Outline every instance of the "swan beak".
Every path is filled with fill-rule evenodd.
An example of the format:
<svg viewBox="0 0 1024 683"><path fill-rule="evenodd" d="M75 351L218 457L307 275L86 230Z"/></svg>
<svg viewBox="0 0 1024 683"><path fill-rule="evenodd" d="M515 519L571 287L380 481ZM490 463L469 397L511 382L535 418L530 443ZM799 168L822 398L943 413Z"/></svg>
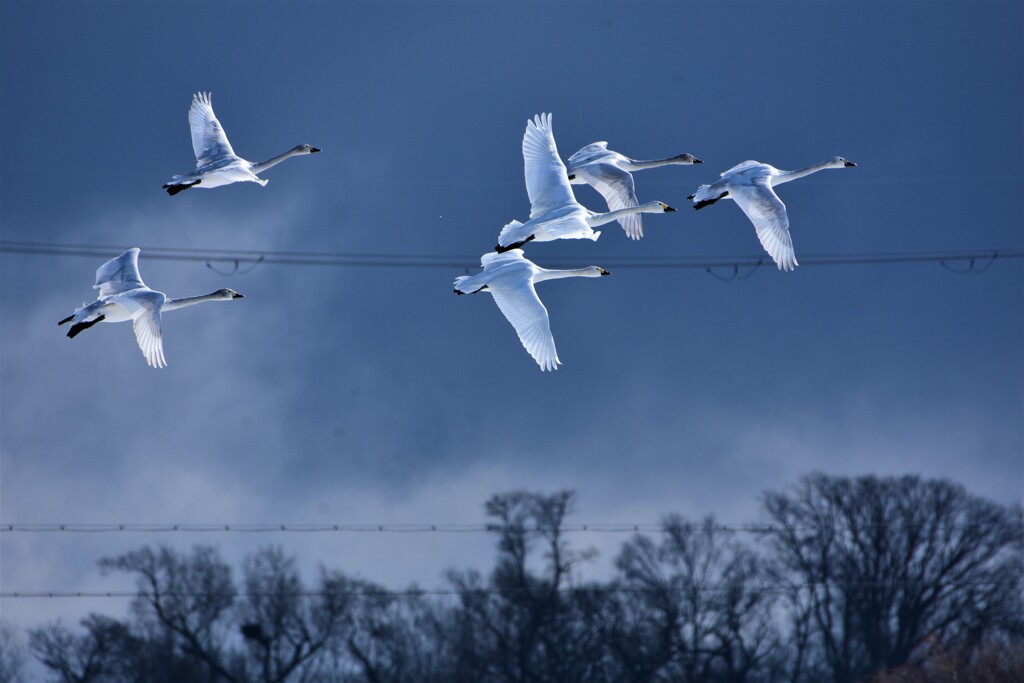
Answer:
<svg viewBox="0 0 1024 683"><path fill-rule="evenodd" d="M233 299L237 299L244 298L242 294L235 292L233 292L232 297Z"/></svg>
<svg viewBox="0 0 1024 683"><path fill-rule="evenodd" d="M844 167L855 167L858 165L855 163L847 160L844 165L846 166Z"/></svg>
<svg viewBox="0 0 1024 683"><path fill-rule="evenodd" d="M569 174L567 177L570 181L575 179L575 174Z"/></svg>
<svg viewBox="0 0 1024 683"><path fill-rule="evenodd" d="M675 212L678 210L674 208L666 205L664 209L665 212Z"/></svg>
<svg viewBox="0 0 1024 683"><path fill-rule="evenodd" d="M611 273L607 271L602 268L597 269L599 270L601 276L607 276L611 274Z"/></svg>
<svg viewBox="0 0 1024 683"><path fill-rule="evenodd" d="M695 164L700 164L704 163L701 159L694 157L692 163Z"/></svg>
<svg viewBox="0 0 1024 683"><path fill-rule="evenodd" d="M313 147L310 147L310 153L317 153L322 151L321 149Z"/></svg>

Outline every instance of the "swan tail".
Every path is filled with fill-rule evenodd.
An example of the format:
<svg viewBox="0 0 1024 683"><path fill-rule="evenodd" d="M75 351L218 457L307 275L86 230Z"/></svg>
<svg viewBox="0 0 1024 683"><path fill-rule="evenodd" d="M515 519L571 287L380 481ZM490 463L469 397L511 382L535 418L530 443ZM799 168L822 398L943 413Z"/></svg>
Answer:
<svg viewBox="0 0 1024 683"><path fill-rule="evenodd" d="M171 197L194 186L201 184L201 179L189 182L177 182L173 181L162 186L164 188Z"/></svg>
<svg viewBox="0 0 1024 683"><path fill-rule="evenodd" d="M486 283L481 284L476 276L458 276L454 282L454 292L458 295L479 293L487 288Z"/></svg>
<svg viewBox="0 0 1024 683"><path fill-rule="evenodd" d="M723 191L719 188L713 188L709 185L701 185L695 193L687 198L694 202L693 206L696 211L714 203L723 198L728 196L728 191Z"/></svg>
<svg viewBox="0 0 1024 683"><path fill-rule="evenodd" d="M104 320L105 316L101 315L91 321L83 322L78 322L71 327L67 334L68 338L73 338L83 331Z"/></svg>
<svg viewBox="0 0 1024 683"><path fill-rule="evenodd" d="M521 229L524 224L516 220L513 220L503 227L499 235L498 245L506 249L515 248L509 245L516 243L524 243L530 239L532 235L522 234L525 232Z"/></svg>
<svg viewBox="0 0 1024 683"><path fill-rule="evenodd" d="M595 241L600 237L601 233L601 231L594 231L592 235L588 237L592 240Z"/></svg>

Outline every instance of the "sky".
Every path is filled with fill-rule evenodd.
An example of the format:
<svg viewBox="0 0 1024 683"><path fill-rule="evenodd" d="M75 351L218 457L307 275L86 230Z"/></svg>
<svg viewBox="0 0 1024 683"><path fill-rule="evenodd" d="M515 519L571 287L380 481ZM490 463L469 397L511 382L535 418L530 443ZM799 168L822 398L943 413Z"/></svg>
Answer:
<svg viewBox="0 0 1024 683"><path fill-rule="evenodd" d="M1024 40L1024 4L1016 2L480 2L39 3L2 0L0 8L0 229L5 242L112 245L102 258L0 253L0 519L1 523L481 523L487 498L498 492L576 490L576 523L656 523L669 512L739 524L759 520L762 493L787 488L808 471L950 478L985 498L1012 505L1024 499L1024 260L997 261L982 274L955 274L935 263L760 268L744 279L725 283L699 270L610 268L625 258L760 256L753 227L731 201L693 212L686 195L745 158L797 169L840 154L858 168L824 172L782 187L798 256L1024 247ZM644 217L645 238L635 243L610 224L599 240L530 244L526 255L539 264L605 265L614 276L540 284L563 366L541 374L489 296L455 297L450 282L465 269L260 265L250 271L147 258L147 248L456 255L469 265L491 249L503 224L530 215L520 149L526 120L549 111L562 158L596 139L635 159L693 153L706 163L646 170L635 177L640 201L662 200L680 211ZM4 533L0 537L0 582L3 592L133 590L131 577L100 574L96 560L150 544L216 543L231 563L271 542L298 556L308 579L320 563L394 588L442 586L445 569L490 568L495 540L483 534ZM128 325L98 325L70 341L56 323L88 299L97 266L135 245L145 283L174 297L231 287L246 298L173 312L164 318L165 370L147 367ZM324 150L266 171L267 187L247 183L167 197L160 185L194 166L186 117L192 92L212 91L214 108L237 154L257 162L304 142ZM127 616L127 601L4 599L3 617L22 627L92 611ZM623 536L589 534L572 541L601 551L580 578L607 577ZM604 201L589 187L573 187L583 205L604 211Z"/></svg>

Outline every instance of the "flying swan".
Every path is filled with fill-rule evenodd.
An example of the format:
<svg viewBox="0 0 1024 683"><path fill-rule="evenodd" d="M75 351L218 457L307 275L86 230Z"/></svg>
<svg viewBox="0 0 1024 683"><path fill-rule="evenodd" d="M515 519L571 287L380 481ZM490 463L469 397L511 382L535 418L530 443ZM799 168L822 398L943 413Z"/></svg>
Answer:
<svg viewBox="0 0 1024 683"><path fill-rule="evenodd" d="M534 283L547 280L571 277L598 277L610 274L598 266L569 270L551 270L539 267L524 257L522 250L515 249L500 253L488 253L481 257L482 272L475 275L457 277L454 282L455 294L472 294L484 291L490 292L501 311L515 329L523 346L540 366L541 371L555 370L561 362L558 358L553 337L550 328L548 311L535 292Z"/></svg>
<svg viewBox="0 0 1024 683"><path fill-rule="evenodd" d="M255 182L264 187L269 181L259 178L257 174L293 156L310 154L322 151L307 144L297 146L280 155L259 163L254 163L236 156L219 121L213 111L210 93L196 93L193 97L189 118L193 147L197 162L194 172L175 176L163 186L171 196L193 187L212 188L238 182Z"/></svg>
<svg viewBox="0 0 1024 683"><path fill-rule="evenodd" d="M141 249L133 248L105 263L97 270L95 288L99 290L99 299L89 304L85 303L70 316L62 320L58 324L73 323L67 336L73 338L82 331L100 322L114 323L132 320L137 342L149 365L156 368L166 367L162 343L162 312L173 310L208 301L221 301L243 298L241 294L229 289L221 289L206 295L176 299L167 299L164 293L152 290L143 283L139 274L137 260Z"/></svg>
<svg viewBox="0 0 1024 683"><path fill-rule="evenodd" d="M773 190L773 186L791 181L825 169L851 167L857 164L840 157L834 157L826 161L797 171L783 171L770 165L751 160L739 164L721 174L721 179L710 185L701 185L695 194L689 196L696 211L723 198L733 199L752 222L762 245L781 270L793 270L798 265L789 230L789 222L786 207Z"/></svg>
<svg viewBox="0 0 1024 683"><path fill-rule="evenodd" d="M662 202L656 201L602 213L591 212L577 202L571 188L566 169L558 154L551 126L551 114L541 114L528 121L522 144L526 184L531 206L530 220L525 223L513 220L502 229L495 251L499 253L520 247L530 241L550 241L558 239L598 239L600 231L594 232L593 228L632 214L670 212L675 210Z"/></svg>
<svg viewBox="0 0 1024 683"><path fill-rule="evenodd" d="M631 172L660 166L702 164L701 160L690 154L681 154L671 158L652 160L635 160L607 149L607 142L601 141L583 147L569 158L567 171L570 185L589 184L604 197L610 210L619 210L639 205ZM643 236L642 219L639 214L621 216L618 221L628 237L637 241Z"/></svg>

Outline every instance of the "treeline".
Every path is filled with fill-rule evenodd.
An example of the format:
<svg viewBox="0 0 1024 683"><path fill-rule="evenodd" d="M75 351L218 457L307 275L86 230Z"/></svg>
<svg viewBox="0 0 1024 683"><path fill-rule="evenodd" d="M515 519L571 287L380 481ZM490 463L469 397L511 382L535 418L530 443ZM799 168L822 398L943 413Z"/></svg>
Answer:
<svg viewBox="0 0 1024 683"><path fill-rule="evenodd" d="M323 566L312 582L301 578L294 559L275 546L262 549L247 557L236 574L214 547L198 546L189 553L148 547L99 561L103 570L134 576L140 593L127 616L91 614L75 629L59 622L29 630L24 640L7 629L0 641L0 681L24 681L27 655L42 663L54 681L120 683L249 682L556 683L649 682L822 683L998 682L1024 679L1024 522L1021 509L981 499L949 481L874 477L847 478L813 474L789 490L763 495L764 530L738 535L709 518L696 523L671 515L658 535L637 534L620 547L614 578L606 582L581 582L579 569L593 554L572 544L562 528L573 510L574 494L503 493L485 503L497 540L497 561L488 575L452 569L445 578L451 597L424 594L414 588L397 593Z"/></svg>

